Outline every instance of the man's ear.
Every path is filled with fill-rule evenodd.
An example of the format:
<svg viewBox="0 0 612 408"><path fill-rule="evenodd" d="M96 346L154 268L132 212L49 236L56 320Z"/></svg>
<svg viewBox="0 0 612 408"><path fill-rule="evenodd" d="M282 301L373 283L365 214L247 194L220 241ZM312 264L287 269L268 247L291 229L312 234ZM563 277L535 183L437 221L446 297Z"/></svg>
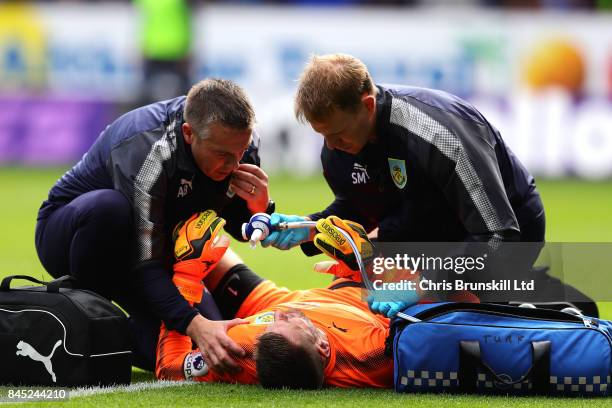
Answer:
<svg viewBox="0 0 612 408"><path fill-rule="evenodd" d="M376 103L376 99L375 95L369 94L365 94L362 98L362 103L371 115L374 111L375 113Z"/></svg>
<svg viewBox="0 0 612 408"><path fill-rule="evenodd" d="M182 124L182 131L185 143L191 145L195 136L192 129L191 125L186 122Z"/></svg>
<svg viewBox="0 0 612 408"><path fill-rule="evenodd" d="M317 350L321 356L325 359L329 358L329 357L331 353L330 346L328 340L323 338L319 338L316 345L317 349Z"/></svg>

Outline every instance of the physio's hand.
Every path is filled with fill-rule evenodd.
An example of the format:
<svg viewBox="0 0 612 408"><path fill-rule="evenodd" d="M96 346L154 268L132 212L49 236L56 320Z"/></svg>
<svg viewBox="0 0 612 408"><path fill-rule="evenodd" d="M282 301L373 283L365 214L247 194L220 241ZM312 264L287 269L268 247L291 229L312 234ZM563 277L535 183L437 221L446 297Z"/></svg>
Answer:
<svg viewBox="0 0 612 408"><path fill-rule="evenodd" d="M186 221L180 223L175 227L173 235L175 263L173 267L174 272L173 281L185 299L193 303L199 303L204 287L202 280L216 265L223 256L229 245L229 238L218 235L225 223L225 220L217 216L214 210L207 210L195 214Z"/></svg>
<svg viewBox="0 0 612 408"><path fill-rule="evenodd" d="M234 326L247 323L247 321L242 319L235 319L227 321L214 321L208 320L198 314L191 322L187 328L186 333L196 344L200 350L204 359L211 369L220 374L227 373L236 373L240 371L240 367L231 356L244 357L245 351L239 346L227 335L227 331Z"/></svg>
<svg viewBox="0 0 612 408"><path fill-rule="evenodd" d="M231 190L235 192L240 197L246 201L247 207L252 213L265 212L268 206L270 199L268 188L268 175L259 167L252 164L240 164L236 170L232 174L230 185Z"/></svg>
<svg viewBox="0 0 612 408"><path fill-rule="evenodd" d="M378 278L387 283L395 283L412 281L414 289L401 289L388 290L382 289L370 291L367 301L371 311L385 316L391 318L404 309L417 303L422 298L423 294L418 283L421 279L421 274L417 270L392 268L378 275Z"/></svg>
<svg viewBox="0 0 612 408"><path fill-rule="evenodd" d="M405 300L391 301L376 301L376 296L370 295L368 298L368 303L370 310L374 313L380 314L389 318L393 317L399 312L406 308L415 304L418 302L418 297L415 291L409 291L410 293L405 293Z"/></svg>
<svg viewBox="0 0 612 408"><path fill-rule="evenodd" d="M365 266L367 266L369 261L374 257L374 246L367 236L366 232L360 224L347 220L343 220L336 216L331 216L317 221L316 228L318 232L314 237L313 241L316 247L326 254L342 264L350 270L358 271L359 267L357 260L351 246L340 230L348 233L358 248Z"/></svg>
<svg viewBox="0 0 612 408"><path fill-rule="evenodd" d="M279 249L286 250L298 245L309 240L310 238L310 228L300 228L281 230L276 229L279 223L284 222L291 222L304 221L308 220L307 218L294 215L287 215L276 213L272 213L270 223L272 227L272 231L268 237L260 243L264 247L272 246Z"/></svg>

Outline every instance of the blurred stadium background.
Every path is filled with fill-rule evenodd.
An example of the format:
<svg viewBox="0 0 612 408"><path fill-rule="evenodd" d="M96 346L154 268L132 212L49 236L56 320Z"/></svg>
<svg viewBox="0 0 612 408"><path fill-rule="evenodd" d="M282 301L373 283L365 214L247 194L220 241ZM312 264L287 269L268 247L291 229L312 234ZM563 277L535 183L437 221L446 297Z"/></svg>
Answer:
<svg viewBox="0 0 612 408"><path fill-rule="evenodd" d="M332 197L321 178L318 154L323 140L292 117L292 98L298 76L310 53L345 52L366 61L376 82L398 83L443 89L472 101L498 129L510 146L536 176L547 211L547 237L548 241L587 242L612 242L612 0L411 0L366 0L205 1L168 0L100 1L3 1L0 5L0 233L0 275L23 273L45 278L33 247L36 211L54 181L84 153L101 131L115 116L144 103L185 93L189 84L210 75L235 80L247 90L255 106L262 143L262 166L271 176L271 192L280 212L305 213L329 204ZM233 246L256 271L294 289L325 283L329 278L308 273L314 260L303 257L299 251L249 250L245 244Z"/></svg>
<svg viewBox="0 0 612 408"><path fill-rule="evenodd" d="M272 176L271 191L280 211L302 213L316 210L330 202L331 196L320 175L319 152L323 140L308 127L297 123L292 115L292 100L297 78L310 53L346 52L365 60L377 82L401 83L443 89L471 100L502 133L507 142L538 179L548 214L548 241L612 241L612 0L470 1L376 1L354 0L234 1L140 0L131 1L5 1L0 4L0 169L2 233L0 237L0 273L42 273L32 244L36 211L52 183L82 155L108 123L122 113L141 104L185 93L190 84L210 75L235 80L247 90L255 105L261 137L263 168ZM291 287L312 286L326 279L302 272L313 263L298 252L251 251L241 244L234 247L260 271Z"/></svg>
<svg viewBox="0 0 612 408"><path fill-rule="evenodd" d="M32 242L36 210L52 183L87 150L103 128L118 115L141 104L185 93L190 84L210 75L233 79L246 88L255 105L262 142L262 167L272 176L271 191L280 211L303 213L321 208L331 200L320 174L318 153L323 140L293 118L292 100L297 78L310 53L344 52L354 54L367 63L376 81L439 88L459 95L473 102L501 132L507 142L538 179L548 213L548 241L612 241L612 0L486 1L378 1L350 0L234 1L138 0L130 1L11 1L0 3L0 161L2 236L0 274L40 271ZM266 259L270 251L248 251L242 246L235 247L251 261ZM283 276L280 281L289 285L317 282L316 278L294 281ZM302 260L300 254L275 254L283 259ZM265 269L285 269L263 262Z"/></svg>

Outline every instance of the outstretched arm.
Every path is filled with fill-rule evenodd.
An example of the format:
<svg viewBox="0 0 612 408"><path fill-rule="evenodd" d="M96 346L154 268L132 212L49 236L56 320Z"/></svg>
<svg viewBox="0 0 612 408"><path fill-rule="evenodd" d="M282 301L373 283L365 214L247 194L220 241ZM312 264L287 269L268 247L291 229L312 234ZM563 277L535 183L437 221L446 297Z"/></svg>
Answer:
<svg viewBox="0 0 612 408"><path fill-rule="evenodd" d="M215 268L223 258L229 244L229 238L218 235L225 222L222 218L217 217L215 211L208 210L203 212L195 214L186 221L178 225L173 233L175 262L173 267L174 273L172 280L183 297L192 304L200 302L204 287L203 281ZM186 333L204 353L204 358L208 366L214 369L221 374L225 372L237 372L240 368L232 356L243 356L244 352L226 333L230 327L245 322L240 319L236 319L228 321L211 321L197 314L187 327Z"/></svg>

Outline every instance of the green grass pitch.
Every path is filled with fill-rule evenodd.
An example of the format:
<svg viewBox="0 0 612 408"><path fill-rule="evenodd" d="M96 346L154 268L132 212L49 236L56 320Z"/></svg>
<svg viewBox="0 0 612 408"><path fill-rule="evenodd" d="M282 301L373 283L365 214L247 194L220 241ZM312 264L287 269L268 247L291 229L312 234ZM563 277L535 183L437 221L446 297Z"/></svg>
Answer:
<svg viewBox="0 0 612 408"><path fill-rule="evenodd" d="M595 400L548 398L524 398L448 395L399 395L387 390L324 390L316 392L265 391L259 387L219 384L192 385L128 393L115 393L75 398L60 404L78 406L226 406L351 406L403 406L434 407L447 406L470 407L525 407L540 406L549 407L612 406L612 400ZM26 274L45 279L49 278L39 264L34 247L34 229L37 209L53 183L63 173L63 169L0 168L0 277L11 274ZM577 180L540 181L538 185L543 197L547 213L547 240L573 242L612 242L612 181L591 183ZM327 283L330 278L311 272L312 264L323 257L305 258L299 250L283 251L257 248L253 251L243 244L233 243L232 246L257 273L291 289L308 288ZM275 176L270 179L271 195L277 202L277 212L300 214L319 209L329 203L332 196L320 177L297 179L285 176ZM152 380L151 374L134 370L134 381ZM612 307L601 303L603 317L612 318Z"/></svg>

